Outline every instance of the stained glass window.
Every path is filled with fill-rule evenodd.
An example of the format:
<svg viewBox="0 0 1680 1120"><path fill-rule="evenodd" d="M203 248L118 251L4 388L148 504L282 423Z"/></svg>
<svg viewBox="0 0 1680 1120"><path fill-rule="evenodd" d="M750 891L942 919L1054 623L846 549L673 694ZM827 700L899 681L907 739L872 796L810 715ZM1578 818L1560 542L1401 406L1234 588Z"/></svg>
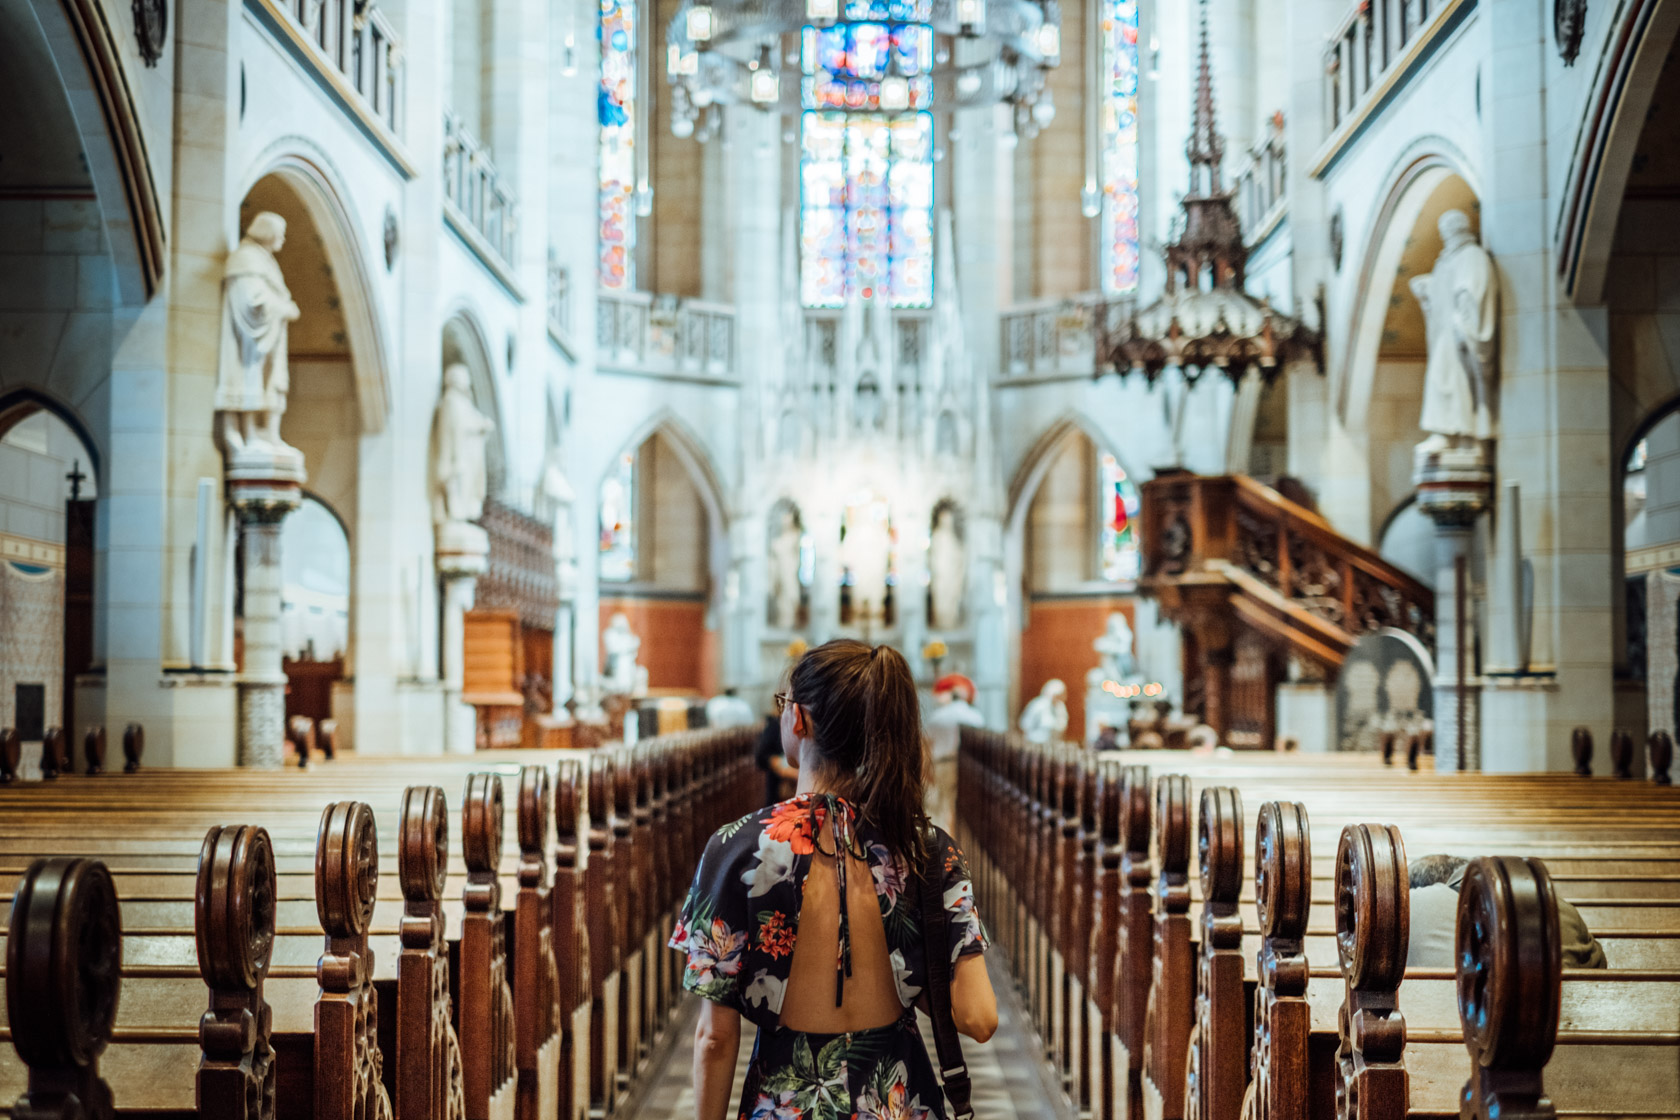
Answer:
<svg viewBox="0 0 1680 1120"><path fill-rule="evenodd" d="M846 0L843 21L827 27L806 27L802 32L801 267L801 295L806 307L840 307L855 296L870 298L883 291L897 308L931 306L933 278L933 145L931 113L933 50L930 0Z"/></svg>
<svg viewBox="0 0 1680 1120"><path fill-rule="evenodd" d="M1104 92L1102 102L1100 169L1102 180L1102 262L1104 290L1112 294L1134 291L1138 282L1139 252L1138 133L1139 50L1138 0L1103 0Z"/></svg>
<svg viewBox="0 0 1680 1120"><path fill-rule="evenodd" d="M1100 458L1099 502L1102 522L1100 568L1103 579L1113 582L1134 582L1140 576L1141 556L1137 537L1136 520L1140 506L1138 491L1114 456L1105 452Z"/></svg>
<svg viewBox="0 0 1680 1120"><path fill-rule="evenodd" d="M599 284L604 290L625 291L633 288L633 251L635 222L632 210L635 172L635 108L637 11L635 0L600 0L599 38L600 48L600 83L598 91L599 141Z"/></svg>
<svg viewBox="0 0 1680 1120"><path fill-rule="evenodd" d="M634 529L635 513L635 453L627 452L620 457L601 484L600 505L599 578L605 581L628 581L635 577L636 561Z"/></svg>
<svg viewBox="0 0 1680 1120"><path fill-rule="evenodd" d="M881 109L883 79L889 71L889 60L896 61L896 73L905 79L909 110L924 110L930 102L933 34L928 24L840 23L827 28L805 27L802 38L802 99L806 109L872 111Z"/></svg>
<svg viewBox="0 0 1680 1120"><path fill-rule="evenodd" d="M915 112L895 118L807 110L802 121L802 163L801 284L805 306L840 307L855 295L870 298L883 289L896 307L930 307L933 282L933 177L931 113Z"/></svg>

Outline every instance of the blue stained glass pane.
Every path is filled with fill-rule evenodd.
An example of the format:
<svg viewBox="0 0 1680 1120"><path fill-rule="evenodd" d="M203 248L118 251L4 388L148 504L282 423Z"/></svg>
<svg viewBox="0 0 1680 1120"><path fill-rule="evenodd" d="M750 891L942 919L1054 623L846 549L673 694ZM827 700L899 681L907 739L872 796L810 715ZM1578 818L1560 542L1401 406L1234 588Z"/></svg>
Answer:
<svg viewBox="0 0 1680 1120"><path fill-rule="evenodd" d="M807 306L840 306L853 296L885 290L895 306L928 306L932 298L933 201L931 115L923 112L890 120L874 116L805 112L802 121L801 296Z"/></svg>
<svg viewBox="0 0 1680 1120"><path fill-rule="evenodd" d="M1102 42L1104 54L1104 89L1101 110L1102 145L1100 167L1103 202L1103 286L1110 294L1134 291L1138 281L1139 252L1138 207L1138 0L1102 0Z"/></svg>
<svg viewBox="0 0 1680 1120"><path fill-rule="evenodd" d="M634 286L633 257L635 221L632 211L635 154L634 101L637 62L634 47L638 12L634 0L600 0L598 32L600 55L600 76L597 94L599 126L598 171L598 277L601 288L614 291L628 290Z"/></svg>
<svg viewBox="0 0 1680 1120"><path fill-rule="evenodd" d="M887 73L889 56L896 58L898 72L910 80L910 110L925 109L931 102L932 30L928 26L865 22L804 29L802 36L801 65L806 76L801 86L804 108L871 112L880 108L880 80Z"/></svg>

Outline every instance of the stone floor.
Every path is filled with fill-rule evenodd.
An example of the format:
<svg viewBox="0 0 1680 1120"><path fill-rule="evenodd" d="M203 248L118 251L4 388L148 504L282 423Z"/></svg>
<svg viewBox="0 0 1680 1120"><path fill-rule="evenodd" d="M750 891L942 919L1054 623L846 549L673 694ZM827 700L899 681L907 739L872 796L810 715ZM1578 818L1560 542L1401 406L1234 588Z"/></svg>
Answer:
<svg viewBox="0 0 1680 1120"><path fill-rule="evenodd" d="M1039 1058L1037 1040L1025 1018L1000 951L987 954L993 983L999 997L999 1030L987 1045L980 1046L965 1040L964 1045L974 1087L973 1105L978 1120L1074 1120L1074 1114L1064 1095L1055 1087L1047 1064ZM672 1026L676 1040L662 1066L648 1073L651 1080L631 1120L688 1120L694 1116L694 1097L691 1074L694 1026L698 1011L697 1000L691 997ZM752 1028L745 1029L732 1099L736 1101L752 1047ZM922 1017L923 1032L930 1055L935 1051L927 1019Z"/></svg>

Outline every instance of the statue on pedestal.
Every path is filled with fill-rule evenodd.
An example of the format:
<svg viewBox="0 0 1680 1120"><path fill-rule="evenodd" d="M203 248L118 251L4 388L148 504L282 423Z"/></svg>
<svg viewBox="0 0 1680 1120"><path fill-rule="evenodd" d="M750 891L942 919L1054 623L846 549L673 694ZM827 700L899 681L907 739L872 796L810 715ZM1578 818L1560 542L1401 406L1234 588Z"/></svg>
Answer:
<svg viewBox="0 0 1680 1120"><path fill-rule="evenodd" d="M1046 744L1059 740L1066 730L1069 716L1065 705L1066 686L1060 679L1051 679L1045 683L1040 694L1026 704L1019 721L1019 727L1028 741L1039 744Z"/></svg>
<svg viewBox="0 0 1680 1120"><path fill-rule="evenodd" d="M223 283L223 322L214 406L220 418L220 433L227 455L236 458L246 450L297 453L282 441L279 430L289 388L287 345L288 325L302 314L292 298L275 256L284 245L286 224L281 216L265 211L254 216L242 239L226 260Z"/></svg>
<svg viewBox="0 0 1680 1120"><path fill-rule="evenodd" d="M1105 631L1093 642L1093 648L1100 654L1102 679L1123 682L1136 675L1137 670L1134 652L1134 635L1131 627L1123 612L1113 610L1108 617Z"/></svg>
<svg viewBox="0 0 1680 1120"><path fill-rule="evenodd" d="M967 580L964 544L956 528L957 513L951 504L943 504L936 510L934 526L930 535L928 560L931 579L929 602L931 609L930 624L935 628L945 630L955 629L960 625Z"/></svg>
<svg viewBox="0 0 1680 1120"><path fill-rule="evenodd" d="M840 556L850 578L852 608L858 618L878 622L884 619L892 544L887 513L883 505L873 502L864 502L849 508Z"/></svg>
<svg viewBox="0 0 1680 1120"><path fill-rule="evenodd" d="M603 634L602 640L607 657L606 675L602 683L607 694L630 696L646 694L648 671L637 662L642 639L631 630L626 614L620 612L614 614Z"/></svg>
<svg viewBox="0 0 1680 1120"><path fill-rule="evenodd" d="M474 522L482 516L487 487L486 441L495 424L477 409L472 400L470 374L464 365L454 364L445 371L443 393L434 414L432 433L433 476L432 507L434 525Z"/></svg>
<svg viewBox="0 0 1680 1120"><path fill-rule="evenodd" d="M769 574L772 626L788 631L797 628L803 599L803 588L800 577L803 532L796 507L783 502L780 506L779 524L770 543Z"/></svg>
<svg viewBox="0 0 1680 1120"><path fill-rule="evenodd" d="M1444 246L1432 272L1411 278L1410 286L1426 317L1428 354L1420 428L1428 435L1418 450L1424 457L1446 448L1494 438L1496 431L1493 398L1497 386L1496 345L1499 320L1499 281L1490 255L1476 240L1465 212L1449 209L1438 221Z"/></svg>

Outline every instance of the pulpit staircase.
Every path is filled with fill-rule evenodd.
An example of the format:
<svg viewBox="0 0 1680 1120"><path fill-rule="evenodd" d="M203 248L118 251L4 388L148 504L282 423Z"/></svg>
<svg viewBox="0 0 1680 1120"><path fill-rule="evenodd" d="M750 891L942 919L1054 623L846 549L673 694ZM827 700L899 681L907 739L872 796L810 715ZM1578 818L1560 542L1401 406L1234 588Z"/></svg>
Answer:
<svg viewBox="0 0 1680 1120"><path fill-rule="evenodd" d="M1164 617L1181 625L1184 637L1185 711L1197 711L1230 746L1270 748L1275 737L1275 694L1290 659L1331 682L1359 635L1384 628L1403 629L1433 647L1434 593L1414 578L1338 532L1319 514L1246 475L1204 476L1169 471L1142 485L1140 518L1145 561L1139 591L1156 599Z"/></svg>

